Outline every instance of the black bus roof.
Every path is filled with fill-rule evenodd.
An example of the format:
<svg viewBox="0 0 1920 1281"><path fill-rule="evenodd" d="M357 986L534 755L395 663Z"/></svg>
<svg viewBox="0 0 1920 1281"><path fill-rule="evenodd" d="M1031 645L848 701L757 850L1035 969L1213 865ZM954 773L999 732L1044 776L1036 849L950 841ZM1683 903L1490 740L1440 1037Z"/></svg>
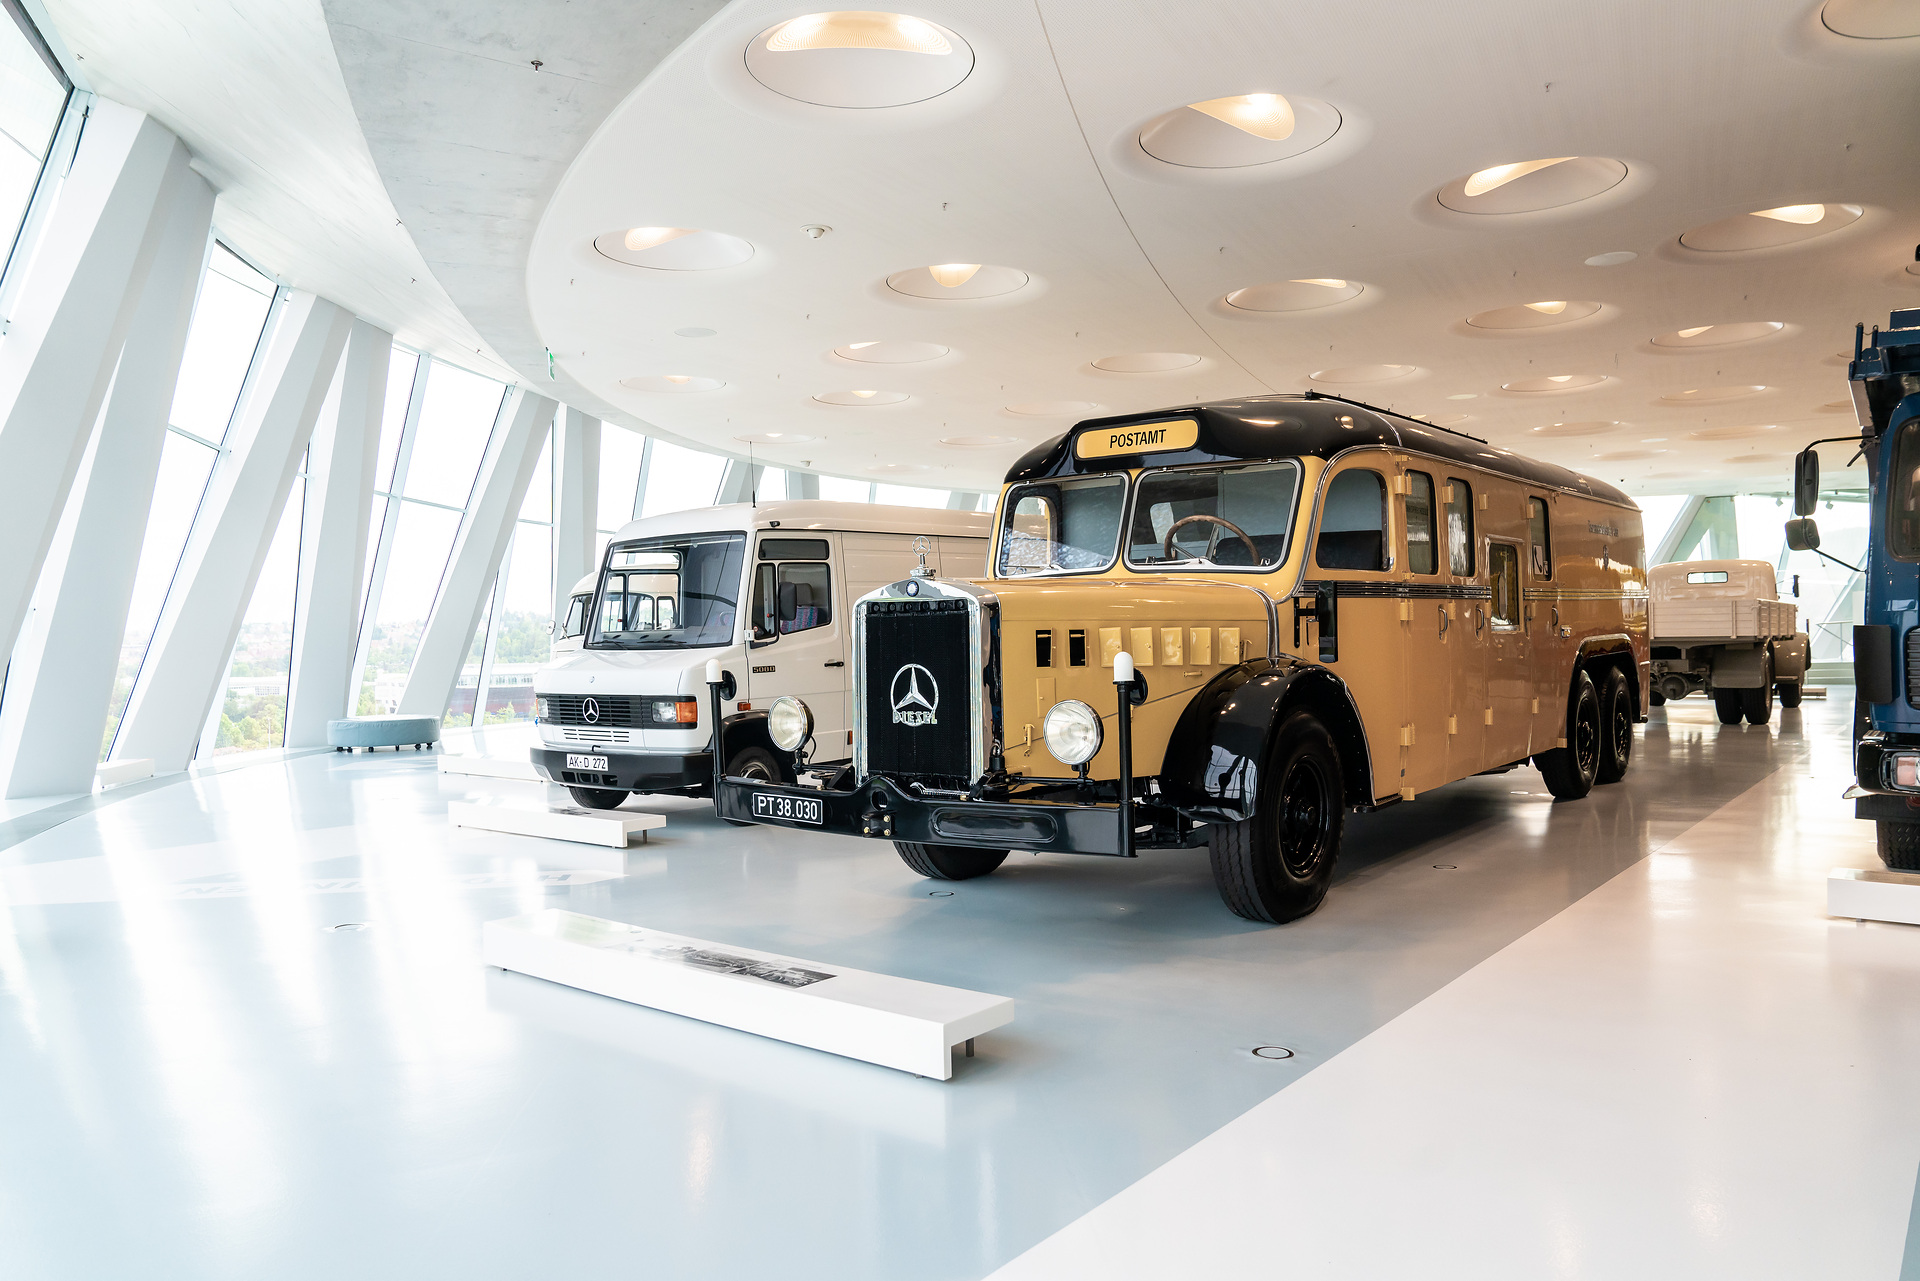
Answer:
<svg viewBox="0 0 1920 1281"><path fill-rule="evenodd" d="M1156 467L1300 456L1327 458L1360 446L1375 445L1413 451L1477 467L1537 486L1636 507L1625 493L1599 480L1493 446L1485 441L1352 400L1310 392L1241 398L1084 421L1025 454L1007 472L1006 483L1124 470L1149 464ZM1078 458L1072 442L1086 432L1179 421L1193 419L1199 426L1193 447L1152 454L1134 453L1088 458Z"/></svg>

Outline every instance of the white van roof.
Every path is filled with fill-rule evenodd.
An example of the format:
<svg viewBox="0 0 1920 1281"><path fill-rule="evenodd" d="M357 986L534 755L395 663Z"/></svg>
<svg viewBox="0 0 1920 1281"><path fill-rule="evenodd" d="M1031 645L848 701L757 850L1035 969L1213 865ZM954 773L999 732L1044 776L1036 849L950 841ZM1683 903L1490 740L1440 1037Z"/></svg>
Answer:
<svg viewBox="0 0 1920 1281"><path fill-rule="evenodd" d="M599 576L597 572L585 576L574 585L569 594L571 596L591 596L597 591Z"/></svg>
<svg viewBox="0 0 1920 1281"><path fill-rule="evenodd" d="M991 526L991 514L875 504L816 500L784 500L775 502L713 506L632 521L621 527L613 539L617 542L648 537L738 529L896 533L956 537L988 538Z"/></svg>

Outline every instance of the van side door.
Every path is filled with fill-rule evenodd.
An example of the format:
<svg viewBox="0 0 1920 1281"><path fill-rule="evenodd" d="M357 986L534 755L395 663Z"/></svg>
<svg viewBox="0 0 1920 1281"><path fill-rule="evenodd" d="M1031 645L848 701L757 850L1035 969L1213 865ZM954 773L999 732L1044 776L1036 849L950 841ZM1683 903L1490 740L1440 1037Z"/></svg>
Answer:
<svg viewBox="0 0 1920 1281"><path fill-rule="evenodd" d="M847 621L835 534L786 535L776 531L760 534L752 574L750 626L755 645L747 655L750 677L748 691L755 708L769 707L777 697L789 695L804 700L814 716L813 761L822 763L850 758L848 735Z"/></svg>

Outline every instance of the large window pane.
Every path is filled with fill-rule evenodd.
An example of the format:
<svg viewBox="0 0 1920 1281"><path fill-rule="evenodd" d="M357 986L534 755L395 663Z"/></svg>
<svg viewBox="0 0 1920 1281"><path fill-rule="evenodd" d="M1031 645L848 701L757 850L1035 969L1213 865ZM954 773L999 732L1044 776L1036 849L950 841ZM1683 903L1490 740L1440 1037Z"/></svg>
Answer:
<svg viewBox="0 0 1920 1281"><path fill-rule="evenodd" d="M202 754L222 754L283 746L291 659L304 481L296 479L243 621L224 686L217 732L210 750L203 744Z"/></svg>
<svg viewBox="0 0 1920 1281"><path fill-rule="evenodd" d="M377 457L374 484L375 491L386 492L391 490L392 475L419 359L417 354L396 346L392 349Z"/></svg>
<svg viewBox="0 0 1920 1281"><path fill-rule="evenodd" d="M599 468L599 488L596 529L616 531L633 518L639 473L647 438L614 424L604 423L601 429Z"/></svg>
<svg viewBox="0 0 1920 1281"><path fill-rule="evenodd" d="M364 714L395 712L426 621L447 563L460 520L459 513L419 503L402 502L363 676L360 706Z"/></svg>
<svg viewBox="0 0 1920 1281"><path fill-rule="evenodd" d="M23 218L67 100L68 84L47 65L34 41L15 22L0 17L0 218L6 241L10 245Z"/></svg>
<svg viewBox="0 0 1920 1281"><path fill-rule="evenodd" d="M694 451L656 440L653 448L643 515L650 516L704 507L713 505L727 460L721 456Z"/></svg>
<svg viewBox="0 0 1920 1281"><path fill-rule="evenodd" d="M849 502L869 502L874 488L871 483L821 475L819 493L822 500Z"/></svg>
<svg viewBox="0 0 1920 1281"><path fill-rule="evenodd" d="M222 442L268 315L274 291L272 283L217 243L210 257L190 327L169 420L171 424L210 441Z"/></svg>
<svg viewBox="0 0 1920 1281"><path fill-rule="evenodd" d="M551 658L549 623L553 599L551 577L551 530L548 526L523 522L518 525L506 567L506 591L494 640L495 652L486 704L485 723L492 724L527 720L533 715L533 674Z"/></svg>
<svg viewBox="0 0 1920 1281"><path fill-rule="evenodd" d="M487 606L471 638L468 653L442 717L443 725L448 728L468 727L474 723L473 711L476 702L485 644L492 613L492 595L490 591Z"/></svg>
<svg viewBox="0 0 1920 1281"><path fill-rule="evenodd" d="M505 389L501 383L434 361L430 371L405 484L406 496L464 509L474 484Z"/></svg>

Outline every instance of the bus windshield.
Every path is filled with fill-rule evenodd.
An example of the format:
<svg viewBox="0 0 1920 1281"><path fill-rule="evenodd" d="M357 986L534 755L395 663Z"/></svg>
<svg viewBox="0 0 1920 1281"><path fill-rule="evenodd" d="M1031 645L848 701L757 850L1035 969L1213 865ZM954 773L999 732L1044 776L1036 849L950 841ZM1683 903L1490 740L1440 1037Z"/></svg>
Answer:
<svg viewBox="0 0 1920 1281"><path fill-rule="evenodd" d="M604 571L589 646L596 648L652 649L720 646L735 640L737 606L744 560L744 532L674 536L612 546Z"/></svg>
<svg viewBox="0 0 1920 1281"><path fill-rule="evenodd" d="M1098 571L1111 567L1116 555L1127 481L1117 474L1072 480L1052 481L1021 486L1009 492L1002 505L1003 524L997 573L1002 577L1019 577L1059 573Z"/></svg>
<svg viewBox="0 0 1920 1281"><path fill-rule="evenodd" d="M1139 478L1127 554L1130 566L1151 569L1272 569L1284 561L1298 493L1300 468L1290 460L1242 466L1187 468L1150 472Z"/></svg>

